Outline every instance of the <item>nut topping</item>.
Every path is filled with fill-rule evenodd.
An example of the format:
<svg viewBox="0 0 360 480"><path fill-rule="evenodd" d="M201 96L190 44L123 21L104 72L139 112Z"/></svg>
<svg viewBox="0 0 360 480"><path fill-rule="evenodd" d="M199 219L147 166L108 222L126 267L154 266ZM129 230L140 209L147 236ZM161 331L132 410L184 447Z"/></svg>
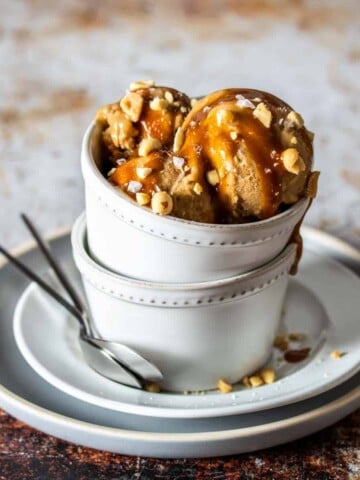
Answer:
<svg viewBox="0 0 360 480"><path fill-rule="evenodd" d="M220 179L218 174L216 170L213 170L206 172L206 178L209 184L213 186L215 186L219 183Z"/></svg>
<svg viewBox="0 0 360 480"><path fill-rule="evenodd" d="M252 388L253 387L257 387L263 385L264 383L263 379L258 375L254 375L249 377L249 382Z"/></svg>
<svg viewBox="0 0 360 480"><path fill-rule="evenodd" d="M199 195L203 192L203 188L200 183L196 182L193 188L193 191L198 195Z"/></svg>
<svg viewBox="0 0 360 480"><path fill-rule="evenodd" d="M232 385L226 381L222 379L220 379L217 384L218 388L221 392L222 393L228 393L232 391Z"/></svg>
<svg viewBox="0 0 360 480"><path fill-rule="evenodd" d="M152 80L141 80L133 82L132 82L129 87L130 91L134 91L140 89L149 88L155 85L155 82Z"/></svg>
<svg viewBox="0 0 360 480"><path fill-rule="evenodd" d="M289 112L286 118L287 123L291 126L295 126L299 128L304 126L304 121L300 114L294 111L290 111L292 112Z"/></svg>
<svg viewBox="0 0 360 480"><path fill-rule="evenodd" d="M161 215L166 215L170 214L173 208L173 202L172 198L168 193L164 191L159 191L161 192L156 192L153 196L151 202L151 206L154 213Z"/></svg>
<svg viewBox="0 0 360 480"><path fill-rule="evenodd" d="M344 354L337 350L336 350L332 352L331 353L330 355L332 359L336 360L340 359L343 355Z"/></svg>
<svg viewBox="0 0 360 480"><path fill-rule="evenodd" d="M265 384L270 384L274 383L275 379L275 371L271 368L263 368L259 373L260 377L261 377Z"/></svg>
<svg viewBox="0 0 360 480"><path fill-rule="evenodd" d="M168 106L168 102L166 99L158 97L155 97L154 99L150 101L149 106L151 110L157 111L164 110Z"/></svg>
<svg viewBox="0 0 360 480"><path fill-rule="evenodd" d="M172 104L174 102L174 98L173 94L169 91L166 91L164 95L165 98L169 104Z"/></svg>
<svg viewBox="0 0 360 480"><path fill-rule="evenodd" d="M136 168L136 172L137 176L141 179L144 179L148 177L151 173L152 172L152 168L148 167L138 167Z"/></svg>
<svg viewBox="0 0 360 480"><path fill-rule="evenodd" d="M144 157L142 156L147 156L151 151L157 150L161 148L161 144L159 140L155 138L149 137L148 138L144 138L140 143L138 150L139 156Z"/></svg>
<svg viewBox="0 0 360 480"><path fill-rule="evenodd" d="M271 124L272 118L272 114L268 107L262 102L257 105L257 106L253 112L253 116L259 120L266 128L269 128Z"/></svg>
<svg viewBox="0 0 360 480"><path fill-rule="evenodd" d="M137 192L139 193L136 193L136 200L139 205L144 206L149 204L151 200L151 198L149 194L141 192Z"/></svg>
<svg viewBox="0 0 360 480"><path fill-rule="evenodd" d="M122 109L132 122L137 122L140 118L143 106L144 100L142 96L134 92L132 92L123 97L121 101L120 100L120 105Z"/></svg>
<svg viewBox="0 0 360 480"><path fill-rule="evenodd" d="M295 148L288 148L282 152L280 157L284 165L284 166L288 172L298 175L300 172L304 171L306 167L305 164L300 156L298 152Z"/></svg>
<svg viewBox="0 0 360 480"><path fill-rule="evenodd" d="M184 142L184 132L182 128L180 126L176 131L174 139L173 150L175 153L179 151L181 148Z"/></svg>
<svg viewBox="0 0 360 480"><path fill-rule="evenodd" d="M108 121L110 128L110 134L112 141L116 147L127 148L132 147L134 142L134 138L138 132L134 127L130 119L121 111L118 110L110 113L108 117Z"/></svg>

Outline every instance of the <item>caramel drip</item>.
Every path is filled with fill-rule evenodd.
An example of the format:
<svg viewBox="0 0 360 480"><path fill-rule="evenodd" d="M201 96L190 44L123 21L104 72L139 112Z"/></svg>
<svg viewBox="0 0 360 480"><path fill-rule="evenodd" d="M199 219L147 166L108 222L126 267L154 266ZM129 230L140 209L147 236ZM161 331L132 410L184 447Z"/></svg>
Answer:
<svg viewBox="0 0 360 480"><path fill-rule="evenodd" d="M310 348L302 348L304 349L294 350L289 350L284 354L284 358L287 362L292 363L296 363L300 362L304 360L308 357L310 352Z"/></svg>
<svg viewBox="0 0 360 480"><path fill-rule="evenodd" d="M139 181L142 185L142 192L150 194L154 191L155 187L158 183L159 179L159 173L163 167L164 157L160 152L153 152L153 153L143 158L134 158L129 160L125 163L117 168L115 172L109 177L110 182L121 187L125 190L130 181ZM152 168L151 174L144 179L139 178L137 174L137 168L146 167ZM135 194L131 192L127 191L128 195L135 199Z"/></svg>
<svg viewBox="0 0 360 480"><path fill-rule="evenodd" d="M296 254L294 262L290 270L290 275L296 275L298 271L298 266L302 256L303 250L303 241L302 237L300 233L301 227L305 216L312 203L311 199L307 208L302 218L296 225L289 239L288 244L295 243L297 248L296 250Z"/></svg>
<svg viewBox="0 0 360 480"><path fill-rule="evenodd" d="M201 109L196 105L195 113L191 112L185 122L187 140L181 153L187 158L191 158L192 167L197 163L199 173L203 173L203 168L198 166L205 166L205 169L215 168L219 171L234 170L237 152L245 148L250 156L254 160L257 170L258 179L261 185L261 193L263 197L262 208L259 218L267 218L277 213L281 200L281 177L286 172L279 158L283 148L280 142L278 133L272 124L269 129L254 117L252 108L236 108L237 94L245 97L248 91L241 89L223 90L222 95L214 95L209 97L206 103L202 102ZM284 109L284 103L275 101L272 95L252 91L249 100L257 98L267 103L271 102L269 109L273 108L273 104ZM215 108L217 112L222 108L232 116L232 120L221 125L216 124L216 115L210 115ZM230 177L224 173L217 190L221 199L226 203L225 187ZM237 133L236 141L230 138L230 127Z"/></svg>
<svg viewBox="0 0 360 480"><path fill-rule="evenodd" d="M177 127L176 123L180 121L180 116L182 122L186 114L180 111L180 107L186 107L189 111L191 107L189 98L185 95L173 89L164 87L155 87L153 88L136 90L144 99L144 106L139 121L139 139L147 137L152 137L158 139L161 143L163 147L171 147L173 142L174 133ZM170 92L173 96L174 100L174 104L167 104L166 109L155 110L151 109L149 103L156 97L164 98L164 91Z"/></svg>

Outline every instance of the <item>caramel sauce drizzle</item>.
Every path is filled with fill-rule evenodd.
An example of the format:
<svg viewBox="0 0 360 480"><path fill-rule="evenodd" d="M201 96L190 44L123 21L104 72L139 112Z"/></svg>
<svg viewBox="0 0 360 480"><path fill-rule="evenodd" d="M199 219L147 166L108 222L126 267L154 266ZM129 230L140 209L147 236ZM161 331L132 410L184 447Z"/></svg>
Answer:
<svg viewBox="0 0 360 480"><path fill-rule="evenodd" d="M184 124L186 131L186 141L181 153L184 157L192 159L190 167L194 168L194 164L207 166L206 169L215 167L218 171L224 168L233 169L237 152L245 147L257 165L263 199L263 207L259 217L264 219L272 216L277 212L281 201L281 177L286 171L280 159L280 154L284 149L280 142L278 132L274 129L274 120L268 129L260 121L253 116L253 108L236 108L237 95L241 95L251 101L255 98L259 98L261 102L265 102L271 111L274 107L281 108L286 111L287 105L271 95L256 91L244 89L228 89L208 97L205 101L200 101L200 108L197 104L194 110L188 116ZM226 122L220 126L216 124L216 115L211 115L212 110L217 110L222 107L233 117L230 125ZM228 180L228 176L224 174L217 189L220 196L226 202L225 186ZM237 132L237 137L236 141L230 138L230 131ZM198 167L199 174L204 170ZM292 110L288 107L288 111Z"/></svg>
<svg viewBox="0 0 360 480"><path fill-rule="evenodd" d="M310 348L302 348L304 349L294 350L288 350L284 355L284 359L289 363L296 363L300 362L304 360L308 357L311 350Z"/></svg>

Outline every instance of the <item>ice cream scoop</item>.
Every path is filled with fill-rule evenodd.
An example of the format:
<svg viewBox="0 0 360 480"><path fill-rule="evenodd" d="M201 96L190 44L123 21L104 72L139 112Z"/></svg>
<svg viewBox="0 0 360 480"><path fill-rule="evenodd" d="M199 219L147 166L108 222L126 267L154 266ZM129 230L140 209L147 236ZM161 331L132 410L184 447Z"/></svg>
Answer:
<svg viewBox="0 0 360 480"><path fill-rule="evenodd" d="M305 128L301 116L283 101L268 93L249 89L229 89L219 91L205 97L197 103L186 118L182 127L184 142L178 153L185 159L191 171L191 180L203 185L205 181L212 186L217 202L217 217L228 223L243 221L249 219L266 219L277 213L282 205L296 203L305 193L307 182L312 166L313 152L311 135Z"/></svg>
<svg viewBox="0 0 360 480"><path fill-rule="evenodd" d="M151 207L155 214L168 215L204 223L241 223L269 218L307 195L313 157L312 134L305 128L302 117L283 101L268 93L256 90L235 88L217 91L193 103L185 94L166 87L156 87L151 84L137 83L118 103L106 106L99 110L96 120L103 125L104 166L110 182L119 187L142 206Z"/></svg>
<svg viewBox="0 0 360 480"><path fill-rule="evenodd" d="M149 153L172 147L174 134L191 108L190 99L184 94L174 89L166 87L154 86L152 82L143 82L132 83L128 92L118 101L100 108L96 116L96 121L102 124L104 129L103 134L104 154L114 166L124 163L126 159L134 157L146 157Z"/></svg>

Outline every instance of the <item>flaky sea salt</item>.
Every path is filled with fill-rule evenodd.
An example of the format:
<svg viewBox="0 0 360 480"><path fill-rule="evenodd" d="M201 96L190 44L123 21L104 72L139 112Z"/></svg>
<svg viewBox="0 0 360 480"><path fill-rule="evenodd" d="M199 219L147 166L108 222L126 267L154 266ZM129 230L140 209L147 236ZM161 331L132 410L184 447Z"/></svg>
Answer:
<svg viewBox="0 0 360 480"><path fill-rule="evenodd" d="M137 193L142 189L142 185L140 182L134 181L133 180L128 183L128 187L127 188L128 192L133 193Z"/></svg>
<svg viewBox="0 0 360 480"><path fill-rule="evenodd" d="M237 95L236 96L237 102L236 102L239 107L244 108L248 108L255 109L255 105L249 100L247 99L243 96L239 94Z"/></svg>
<svg viewBox="0 0 360 480"><path fill-rule="evenodd" d="M116 160L116 164L118 165L122 165L122 164L126 163L127 160L124 158L120 158Z"/></svg>
<svg viewBox="0 0 360 480"><path fill-rule="evenodd" d="M180 169L184 166L185 162L185 159L181 157L175 156L172 157L172 158L174 166L178 169Z"/></svg>

